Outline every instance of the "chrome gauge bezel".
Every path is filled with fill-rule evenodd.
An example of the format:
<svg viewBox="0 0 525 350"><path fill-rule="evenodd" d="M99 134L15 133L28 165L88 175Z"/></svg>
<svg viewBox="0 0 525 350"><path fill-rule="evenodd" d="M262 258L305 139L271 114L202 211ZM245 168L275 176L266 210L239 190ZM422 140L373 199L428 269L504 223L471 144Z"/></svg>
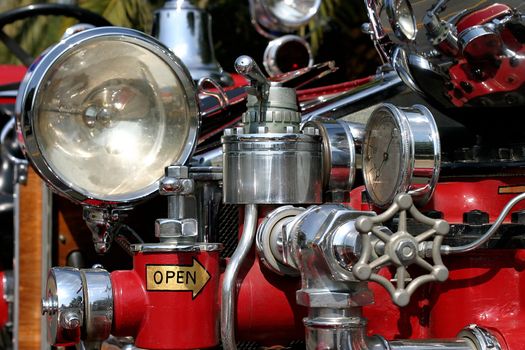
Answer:
<svg viewBox="0 0 525 350"><path fill-rule="evenodd" d="M332 197L338 193L342 194L352 190L357 170L361 165L361 149L362 139L357 139L362 132L362 126L358 126L357 124L341 120L336 120L325 118L320 118L309 121L304 124L303 128L313 127L318 130L322 141L323 186L324 192L331 193Z"/></svg>
<svg viewBox="0 0 525 350"><path fill-rule="evenodd" d="M416 204L423 205L427 203L434 191L439 177L441 158L440 142L438 129L432 114L427 108L419 104L408 108L401 108L389 103L384 103L377 107L372 113L365 128L365 134L363 146L363 176L368 195L376 207L383 208L391 204L397 195L405 192L410 194ZM400 169L385 168L382 173L397 172L397 182L390 186L391 190L385 197L383 201L374 194L377 187L377 181L372 181L369 176L370 160L367 156L374 149L382 151L370 142L370 135L373 127L378 119L386 116L391 118L395 127L399 128Z"/></svg>
<svg viewBox="0 0 525 350"><path fill-rule="evenodd" d="M16 104L19 131L23 138L25 152L39 174L53 190L77 203L101 206L128 206L148 197L157 192L160 178L155 182L143 188L130 193L97 197L60 176L46 160L36 133L37 104L38 96L41 91L51 69L60 59L79 46L100 39L120 41L125 41L148 50L166 63L173 71L179 80L188 109L189 120L188 134L183 142L185 144L179 157L173 160L173 164L183 164L190 158L196 146L200 124L200 120L196 89L190 74L181 61L170 50L155 39L141 32L131 29L115 27L100 27L78 33L63 40L54 46L30 66L20 88Z"/></svg>
<svg viewBox="0 0 525 350"><path fill-rule="evenodd" d="M386 12L392 29L396 37L400 40L404 42L411 42L415 40L418 32L417 27L417 23L414 12L411 5L410 0L385 0L385 6ZM413 33L407 33L403 26L401 19L402 14L400 11L400 6L406 6L410 13L410 18L411 24L413 28Z"/></svg>

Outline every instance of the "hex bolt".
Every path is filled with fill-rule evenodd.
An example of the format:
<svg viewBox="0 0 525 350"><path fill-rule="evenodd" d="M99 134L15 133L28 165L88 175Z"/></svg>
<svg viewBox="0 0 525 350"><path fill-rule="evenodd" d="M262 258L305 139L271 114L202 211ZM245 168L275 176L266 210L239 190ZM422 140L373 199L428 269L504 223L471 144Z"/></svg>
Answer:
<svg viewBox="0 0 525 350"><path fill-rule="evenodd" d="M467 224L474 225L481 225L489 223L489 214L486 212L479 210L476 209L465 213L463 215L463 222Z"/></svg>
<svg viewBox="0 0 525 350"><path fill-rule="evenodd" d="M521 224L525 224L525 211L523 211L525 210L517 211L511 214L511 221L512 223Z"/></svg>
<svg viewBox="0 0 525 350"><path fill-rule="evenodd" d="M60 322L62 327L66 329L72 330L77 328L81 326L81 321L80 317L77 312L71 311L65 311L61 316L61 320Z"/></svg>
<svg viewBox="0 0 525 350"><path fill-rule="evenodd" d="M401 262L410 262L416 257L417 253L417 248L414 243L408 240L401 240L397 245L395 249L395 253Z"/></svg>
<svg viewBox="0 0 525 350"><path fill-rule="evenodd" d="M404 247L403 247L402 251L402 255L407 258L409 258L413 255L413 251L410 247L406 246Z"/></svg>

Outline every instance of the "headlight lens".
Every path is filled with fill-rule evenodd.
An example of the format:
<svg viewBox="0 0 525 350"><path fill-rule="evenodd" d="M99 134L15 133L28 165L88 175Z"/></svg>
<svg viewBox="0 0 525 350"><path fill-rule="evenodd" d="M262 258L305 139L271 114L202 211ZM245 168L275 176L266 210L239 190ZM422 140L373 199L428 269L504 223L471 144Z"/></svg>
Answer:
<svg viewBox="0 0 525 350"><path fill-rule="evenodd" d="M199 119L193 84L190 75L174 55L154 39L139 32L121 28L98 28L74 35L53 48L33 67L22 88L18 103L24 139L30 157L39 172L57 189L77 201L94 199L105 202L131 202L157 191L158 181L163 175L165 167L173 163L184 163L192 153L195 144Z"/></svg>

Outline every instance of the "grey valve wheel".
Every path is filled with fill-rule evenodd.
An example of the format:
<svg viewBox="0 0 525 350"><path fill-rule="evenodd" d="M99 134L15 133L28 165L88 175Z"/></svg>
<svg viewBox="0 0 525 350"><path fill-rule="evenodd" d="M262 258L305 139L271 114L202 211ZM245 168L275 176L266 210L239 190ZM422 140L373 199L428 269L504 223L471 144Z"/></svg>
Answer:
<svg viewBox="0 0 525 350"><path fill-rule="evenodd" d="M364 281L368 280L376 282L383 286L390 294L395 304L399 306L406 306L415 290L425 283L436 281L445 281L448 277L448 270L442 261L440 249L444 236L449 232L449 225L445 220L428 218L416 209L411 196L407 194L400 194L395 199L393 204L383 213L375 217L361 216L356 221L356 228L362 236L362 251L358 261L351 270L356 278ZM421 234L414 236L407 231L407 211L419 222L431 227ZM396 265L396 283L395 287L388 279L374 272L378 268L387 265ZM399 212L398 231L390 235L381 229L381 223L394 217ZM415 264L428 271L429 273L414 278L407 284L409 276L406 267ZM420 256L420 250L424 250L424 242L432 239L431 246L431 257L433 261L433 265ZM379 246L384 247L377 257L373 257L374 245L373 247L372 235L384 243Z"/></svg>

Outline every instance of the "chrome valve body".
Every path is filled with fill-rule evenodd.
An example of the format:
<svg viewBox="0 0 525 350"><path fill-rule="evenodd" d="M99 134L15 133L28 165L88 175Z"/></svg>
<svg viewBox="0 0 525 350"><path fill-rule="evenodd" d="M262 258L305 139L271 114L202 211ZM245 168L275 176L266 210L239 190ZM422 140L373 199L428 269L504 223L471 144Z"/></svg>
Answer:
<svg viewBox="0 0 525 350"><path fill-rule="evenodd" d="M242 116L243 126L226 130L222 139L223 147L223 160L224 202L234 204L277 204L300 203L321 203L322 182L321 146L320 137L314 128L306 128L303 133L299 132L300 117L295 90L278 82L271 82L266 79L253 59L247 56L240 56L235 65L238 72L243 75L252 83L247 89L248 95L247 111Z"/></svg>

